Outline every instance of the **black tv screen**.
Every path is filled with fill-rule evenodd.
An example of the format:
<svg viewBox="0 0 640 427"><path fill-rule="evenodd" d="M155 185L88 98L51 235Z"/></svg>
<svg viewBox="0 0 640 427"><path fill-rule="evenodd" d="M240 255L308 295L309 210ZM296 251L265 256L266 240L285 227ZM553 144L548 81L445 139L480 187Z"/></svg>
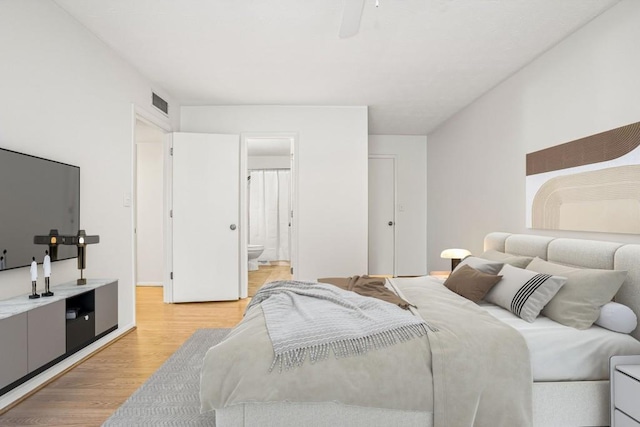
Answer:
<svg viewBox="0 0 640 427"><path fill-rule="evenodd" d="M52 230L57 230L59 235L76 235L79 229L80 187L80 171L79 167L16 152L0 148L0 269L11 269L30 265L33 256L40 264L50 246L33 243L36 235L49 235ZM56 247L51 257L52 261L78 257L76 246L61 245Z"/></svg>

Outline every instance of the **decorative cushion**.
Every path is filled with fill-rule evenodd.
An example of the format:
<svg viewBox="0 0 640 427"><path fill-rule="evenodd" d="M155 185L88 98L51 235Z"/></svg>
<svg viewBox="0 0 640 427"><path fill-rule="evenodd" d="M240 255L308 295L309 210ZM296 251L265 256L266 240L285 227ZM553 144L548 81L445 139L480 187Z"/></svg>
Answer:
<svg viewBox="0 0 640 427"><path fill-rule="evenodd" d="M600 311L600 315L595 322L595 324L604 328L617 332L629 334L635 330L637 326L637 317L630 307L614 302L609 302L602 307Z"/></svg>
<svg viewBox="0 0 640 427"><path fill-rule="evenodd" d="M599 318L601 306L611 301L620 288L627 275L627 271L615 270L586 269L561 265L536 258L527 266L527 270L543 273L563 276L567 278L567 282L543 310L542 314L561 324L579 329L587 329Z"/></svg>
<svg viewBox="0 0 640 427"><path fill-rule="evenodd" d="M450 290L476 303L483 299L486 294L494 285L500 281L501 276L487 274L473 268L468 265L464 265L460 268L455 270L447 279L443 284Z"/></svg>
<svg viewBox="0 0 640 427"><path fill-rule="evenodd" d="M466 256L458 265L454 270L455 271L465 265L468 265L473 268L487 274L496 275L503 268L503 263L499 262L489 261L488 260L472 256Z"/></svg>
<svg viewBox="0 0 640 427"><path fill-rule="evenodd" d="M533 260L533 257L512 255L501 252L494 250L488 250L479 256L481 258L493 261L497 261L514 266L520 268L526 268L529 263Z"/></svg>
<svg viewBox="0 0 640 427"><path fill-rule="evenodd" d="M505 308L528 322L533 322L543 308L566 282L566 278L547 274L543 274L514 267L506 263L500 272L502 280L487 293L484 300Z"/></svg>

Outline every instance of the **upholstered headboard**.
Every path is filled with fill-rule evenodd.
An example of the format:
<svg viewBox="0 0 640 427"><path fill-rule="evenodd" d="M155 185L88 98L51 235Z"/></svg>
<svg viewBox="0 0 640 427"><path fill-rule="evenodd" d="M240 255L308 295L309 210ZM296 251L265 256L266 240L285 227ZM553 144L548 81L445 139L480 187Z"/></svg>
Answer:
<svg viewBox="0 0 640 427"><path fill-rule="evenodd" d="M551 262L578 267L628 271L628 276L615 298L616 301L626 305L632 309L640 320L640 244L625 244L611 242L530 235L494 232L488 234L483 241L485 250L491 249L515 255L536 256ZM635 338L640 340L640 326L631 333Z"/></svg>

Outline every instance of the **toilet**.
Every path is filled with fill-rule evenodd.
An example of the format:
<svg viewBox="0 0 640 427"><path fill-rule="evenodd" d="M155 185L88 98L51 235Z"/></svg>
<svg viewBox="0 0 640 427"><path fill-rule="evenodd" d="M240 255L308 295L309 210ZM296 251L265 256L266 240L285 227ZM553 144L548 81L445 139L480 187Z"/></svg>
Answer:
<svg viewBox="0 0 640 427"><path fill-rule="evenodd" d="M258 264L258 257L263 253L264 249L264 245L256 245L248 244L248 271L255 271L259 269Z"/></svg>

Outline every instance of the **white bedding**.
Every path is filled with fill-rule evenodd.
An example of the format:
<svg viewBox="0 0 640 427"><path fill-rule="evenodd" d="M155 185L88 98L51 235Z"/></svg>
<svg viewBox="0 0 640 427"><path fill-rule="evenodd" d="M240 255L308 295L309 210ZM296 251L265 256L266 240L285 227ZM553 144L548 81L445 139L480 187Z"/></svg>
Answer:
<svg viewBox="0 0 640 427"><path fill-rule="evenodd" d="M578 330L558 323L544 316L539 316L533 323L529 323L500 307L484 302L479 305L496 318L513 327L523 335L530 351L533 377L535 382L562 381L605 380L609 378L609 358L614 355L627 355L640 354L640 342L629 335L610 331L595 325L586 330Z"/></svg>
<svg viewBox="0 0 640 427"><path fill-rule="evenodd" d="M483 301L479 305L496 318L509 325L520 332L524 337L530 352L533 378L535 382L609 380L609 358L614 355L640 355L640 342L630 335L614 332L595 325L586 330L580 330L560 324L544 316L540 316L532 323L527 322L507 310L500 307ZM430 280L442 283L446 280L429 276ZM403 279L394 278L393 281L402 281Z"/></svg>
<svg viewBox="0 0 640 427"><path fill-rule="evenodd" d="M532 389L529 356L525 340L518 332L489 314L473 303L426 278L402 279L401 292L417 306L418 316L434 328L426 335L367 352L356 357L331 357L316 363L308 362L289 370L269 372L275 350L267 325L267 315L263 305L251 305L244 318L221 343L208 350L203 362L200 387L201 411L222 410L238 405L286 402L300 404L335 402L343 405L420 412L430 420L433 416L433 426L471 425L482 426L532 426ZM321 307L307 312L305 317L322 319L329 310ZM377 302L401 312L387 302ZM305 306L289 304L291 310Z"/></svg>

